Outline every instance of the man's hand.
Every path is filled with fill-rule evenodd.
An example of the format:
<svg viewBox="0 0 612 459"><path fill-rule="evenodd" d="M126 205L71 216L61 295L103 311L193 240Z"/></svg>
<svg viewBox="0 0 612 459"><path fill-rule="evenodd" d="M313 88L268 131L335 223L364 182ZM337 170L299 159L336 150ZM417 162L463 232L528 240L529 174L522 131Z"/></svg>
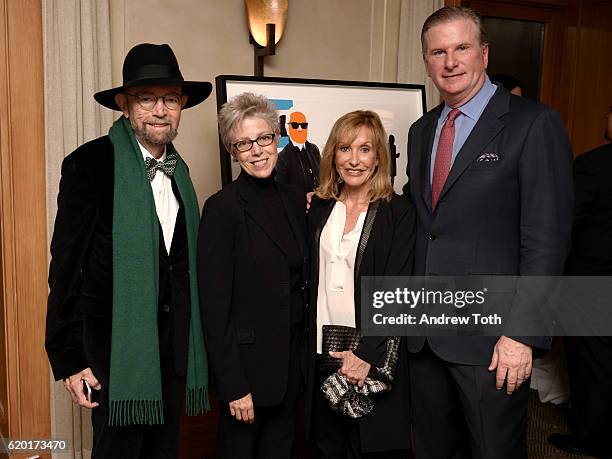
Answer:
<svg viewBox="0 0 612 459"><path fill-rule="evenodd" d="M349 384L357 385L362 388L371 366L371 365L358 357L354 355L352 351L333 352L329 352L331 357L342 359L342 366L338 371L341 375L345 376Z"/></svg>
<svg viewBox="0 0 612 459"><path fill-rule="evenodd" d="M87 401L87 395L84 390L84 385L83 381L87 381L91 388L95 390L101 390L101 385L89 367L80 372L64 379L63 382L65 388L71 395L73 402L83 407L91 409L100 405L96 402Z"/></svg>
<svg viewBox="0 0 612 459"><path fill-rule="evenodd" d="M512 394L514 390L519 388L523 382L530 377L532 369L532 351L531 347L519 342L505 336L501 336L494 347L491 363L488 369L490 371L497 369L496 376L496 387L498 390L502 388L506 379L506 390L507 394Z"/></svg>
<svg viewBox="0 0 612 459"><path fill-rule="evenodd" d="M254 409L251 392L247 394L247 395L237 400L229 402L229 406L230 414L235 417L237 421L242 421L248 424L253 424L255 416L254 413Z"/></svg>

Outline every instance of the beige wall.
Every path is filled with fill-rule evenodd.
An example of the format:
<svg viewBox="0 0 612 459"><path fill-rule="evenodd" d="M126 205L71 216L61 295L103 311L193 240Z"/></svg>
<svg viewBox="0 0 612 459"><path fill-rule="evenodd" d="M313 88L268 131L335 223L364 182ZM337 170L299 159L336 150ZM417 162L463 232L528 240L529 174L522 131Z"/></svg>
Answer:
<svg viewBox="0 0 612 459"><path fill-rule="evenodd" d="M402 0L290 0L286 32L277 47L277 55L266 58L265 75L293 77L396 82L400 9ZM222 74L253 75L253 49L250 44L243 0L111 0L111 27L113 80L117 85L121 83L121 67L126 51L139 42L169 43L176 53L184 78L190 79L214 81L215 76ZM176 144L189 165L200 203L219 189L221 184L216 119L216 92L201 105L183 112L180 131Z"/></svg>

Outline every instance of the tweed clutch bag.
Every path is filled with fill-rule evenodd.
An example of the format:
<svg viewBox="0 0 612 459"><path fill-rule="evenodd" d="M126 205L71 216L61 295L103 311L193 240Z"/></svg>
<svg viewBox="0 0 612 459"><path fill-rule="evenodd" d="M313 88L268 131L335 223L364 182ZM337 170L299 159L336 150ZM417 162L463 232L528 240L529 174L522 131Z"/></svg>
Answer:
<svg viewBox="0 0 612 459"><path fill-rule="evenodd" d="M331 357L328 352L338 352L352 350L356 349L361 339L361 335L357 329L352 327L337 325L323 325L322 332L323 337L322 348L322 357L319 368L321 372L326 373L336 372L341 366L341 360ZM390 384L394 378L398 357L400 338L393 336L386 339L386 348L385 358L382 366L378 367L372 366L368 374L368 378L387 383L390 390Z"/></svg>
<svg viewBox="0 0 612 459"><path fill-rule="evenodd" d="M333 373L322 382L321 390L328 402L331 409L343 415L353 418L359 418L370 413L374 408L374 401L371 396L380 393L390 390L390 386L385 382L374 380L368 377L362 387L359 387L348 383L345 377L337 373Z"/></svg>

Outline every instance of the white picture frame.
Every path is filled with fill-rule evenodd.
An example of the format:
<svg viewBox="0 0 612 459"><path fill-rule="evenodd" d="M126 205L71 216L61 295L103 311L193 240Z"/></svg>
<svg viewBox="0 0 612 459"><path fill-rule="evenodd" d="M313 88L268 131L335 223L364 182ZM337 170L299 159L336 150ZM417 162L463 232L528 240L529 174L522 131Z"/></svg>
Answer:
<svg viewBox="0 0 612 459"><path fill-rule="evenodd" d="M291 111L299 111L305 114L308 121L308 141L317 145L321 153L335 120L344 114L356 110L372 110L380 116L388 136L393 136L396 153L395 168L392 172L395 192L400 193L407 180L406 172L407 162L407 139L410 126L426 112L425 85L328 80L221 75L216 78L217 105L218 109L228 100L241 93L248 92L264 95L275 103L282 120L288 120ZM236 178L241 168L233 160L219 141L222 182L223 186ZM282 125L279 152L288 141L286 132Z"/></svg>

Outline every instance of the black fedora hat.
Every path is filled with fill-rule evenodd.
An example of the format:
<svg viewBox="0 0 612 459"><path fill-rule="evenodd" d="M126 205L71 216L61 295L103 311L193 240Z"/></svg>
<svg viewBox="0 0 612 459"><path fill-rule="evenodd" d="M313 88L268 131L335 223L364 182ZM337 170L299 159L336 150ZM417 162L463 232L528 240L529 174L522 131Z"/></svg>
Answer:
<svg viewBox="0 0 612 459"><path fill-rule="evenodd" d="M168 44L159 45L144 43L134 46L126 55L123 66L123 85L118 87L99 92L94 95L95 100L102 105L113 110L122 111L115 101L115 95L123 93L126 87L149 85L181 86L183 94L188 96L187 103L183 108L187 109L200 103L208 97L213 89L210 82L185 81L180 71L176 57Z"/></svg>

